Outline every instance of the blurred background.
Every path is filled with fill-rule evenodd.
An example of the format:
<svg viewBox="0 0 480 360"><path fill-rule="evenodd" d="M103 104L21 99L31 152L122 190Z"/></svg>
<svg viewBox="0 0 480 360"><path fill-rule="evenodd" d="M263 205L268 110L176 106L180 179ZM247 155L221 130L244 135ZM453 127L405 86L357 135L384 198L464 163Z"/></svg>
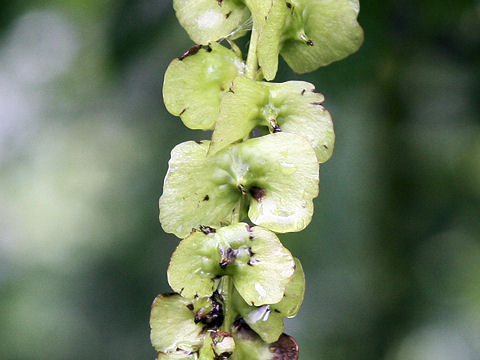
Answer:
<svg viewBox="0 0 480 360"><path fill-rule="evenodd" d="M208 138L210 134L189 130L163 108L162 79L169 62L193 45L174 17L171 0L4 0L0 2L0 360L153 359L148 321L151 302L158 293L170 291L165 277L168 261L179 240L161 231L157 209L170 150L181 141ZM287 331L299 341L302 360L466 360L480 359L480 2L476 0L438 1L364 0L359 19L367 37L359 53L308 75L297 76L282 62L277 81L297 79L313 82L326 97L325 105L334 118L337 140L333 158L322 167L320 191L313 222L304 232L280 236L288 248L301 259L308 279L305 303L297 318L287 321Z"/></svg>

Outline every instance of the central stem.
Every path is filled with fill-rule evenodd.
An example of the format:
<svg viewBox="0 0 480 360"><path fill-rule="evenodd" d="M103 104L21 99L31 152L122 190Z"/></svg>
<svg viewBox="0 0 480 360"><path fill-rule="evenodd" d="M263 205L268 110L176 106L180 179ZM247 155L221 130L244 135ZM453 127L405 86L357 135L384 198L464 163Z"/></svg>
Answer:
<svg viewBox="0 0 480 360"><path fill-rule="evenodd" d="M218 292L223 300L224 321L221 327L222 331L230 332L236 316L232 303L233 287L233 279L228 275L224 275L222 278L218 287ZM256 80L258 68L257 49L259 35L257 29L253 26L250 41L246 63L246 76L252 80ZM237 223L241 221L243 212L246 205L246 195L242 194L237 207L233 215L232 224Z"/></svg>

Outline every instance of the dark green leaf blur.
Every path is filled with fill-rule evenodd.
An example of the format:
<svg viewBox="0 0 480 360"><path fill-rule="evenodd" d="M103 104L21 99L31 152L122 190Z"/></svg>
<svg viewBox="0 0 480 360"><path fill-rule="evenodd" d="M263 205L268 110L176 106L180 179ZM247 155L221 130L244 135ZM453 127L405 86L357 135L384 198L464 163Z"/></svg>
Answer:
<svg viewBox="0 0 480 360"><path fill-rule="evenodd" d="M153 359L148 322L151 302L158 293L170 291L166 279L167 264L179 240L162 232L158 219L158 204L171 148L181 141L209 138L210 133L189 130L164 109L162 98L163 75L170 61L193 45L176 20L170 0L4 0L0 2L0 360ZM313 221L305 231L281 236L283 243L303 262L307 283L305 302L297 318L287 321L287 331L299 341L301 360L478 360L480 352L480 6L479 0L442 1L363 0L359 19L367 38L359 53L308 75L296 75L281 61L278 82L293 79L311 81L326 97L325 105L333 115L337 139L333 157L321 169L321 184ZM246 51L246 40L239 43Z"/></svg>

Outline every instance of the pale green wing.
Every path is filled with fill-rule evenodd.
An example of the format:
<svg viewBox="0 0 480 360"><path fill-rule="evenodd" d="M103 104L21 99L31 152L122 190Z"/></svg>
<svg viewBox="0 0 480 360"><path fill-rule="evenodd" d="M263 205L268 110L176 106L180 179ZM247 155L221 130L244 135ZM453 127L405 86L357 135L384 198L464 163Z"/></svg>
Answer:
<svg viewBox="0 0 480 360"><path fill-rule="evenodd" d="M194 232L189 236L181 241L171 258L167 274L169 283L173 290L181 294L186 298L203 297L211 296L218 284L217 277L221 272L219 264L221 260L218 248L218 236L213 233L207 235L201 232Z"/></svg>
<svg viewBox="0 0 480 360"><path fill-rule="evenodd" d="M287 284L285 290L285 295L283 299L278 303L271 306L277 311L281 316L289 318L296 316L302 304L304 298L305 288L305 275L302 266L298 258L294 258L295 264L296 269L294 274L290 280Z"/></svg>
<svg viewBox="0 0 480 360"><path fill-rule="evenodd" d="M278 57L280 50L280 42L288 13L288 9L284 0L247 0L245 1L251 12L253 17L253 25L258 31L258 41L257 52L258 62L266 80L270 81L274 79L278 68Z"/></svg>
<svg viewBox="0 0 480 360"><path fill-rule="evenodd" d="M185 56L182 60L176 59L171 62L165 74L163 89L163 95L166 108L173 115L180 116L185 125L189 128L207 130L213 128L219 113L219 108L222 95L229 90L230 84L235 77L243 72L244 65L234 52L216 43L204 48L193 47L190 51L191 55Z"/></svg>
<svg viewBox="0 0 480 360"><path fill-rule="evenodd" d="M289 66L297 73L303 73L313 71L319 67L344 58L358 50L363 41L363 31L357 21L359 10L359 0L291 0L291 14L287 19L287 27L284 33L284 41L281 50L281 54Z"/></svg>
<svg viewBox="0 0 480 360"><path fill-rule="evenodd" d="M294 272L295 263L291 254L281 243L275 234L260 227L249 228L246 224L240 223L229 227L219 229L218 233L224 246L233 249L235 256L235 260L225 268L226 274L231 275L236 289L246 302L253 305L259 305L277 303L282 299L286 286Z"/></svg>
<svg viewBox="0 0 480 360"><path fill-rule="evenodd" d="M313 92L315 89L313 85L307 82L295 81L291 81L283 83L263 83L270 91L270 97L271 107L277 110L274 118L278 126L279 130L296 134L301 136L308 140L310 144L314 149L320 163L327 161L331 156L333 152L335 137L332 120L330 114L322 105L324 98L322 94Z"/></svg>
<svg viewBox="0 0 480 360"><path fill-rule="evenodd" d="M282 132L251 139L238 145L242 157L249 167L246 177L251 198L248 216L254 224L262 226L273 231L282 233L289 232L301 231L310 223L313 212L313 199L318 195L319 167L314 150L305 139L297 135Z"/></svg>
<svg viewBox="0 0 480 360"><path fill-rule="evenodd" d="M295 258L296 269L294 274L286 285L284 295L281 301L275 304L259 306L250 306L238 295L234 296L234 305L237 311L248 325L266 342L276 342L284 330L284 325L283 321L284 317L290 318L295 316L298 312L303 301L305 286L305 280L304 273L299 260Z"/></svg>
<svg viewBox="0 0 480 360"><path fill-rule="evenodd" d="M242 76L238 76L233 82L232 91L225 94L222 99L220 107L220 113L215 126L215 130L212 136L212 142L209 150L209 154L214 154L223 149L232 143L245 138L259 122L259 112L261 107L268 102L268 91L258 82L254 81Z"/></svg>
<svg viewBox="0 0 480 360"><path fill-rule="evenodd" d="M169 168L164 183L163 193L159 200L160 216L161 225L166 232L172 233L181 238L187 236L192 230L200 225L216 227L231 222L233 213L239 204L241 193L235 186L230 186L231 176L228 171L212 162L207 162L208 140L201 143L190 141L178 145L172 150ZM228 159L225 166L230 166Z"/></svg>
<svg viewBox="0 0 480 360"><path fill-rule="evenodd" d="M186 30L190 37L195 43L204 45L228 36L236 31L249 17L250 13L242 1L238 0L174 0L173 5L178 19L183 28Z"/></svg>
<svg viewBox="0 0 480 360"><path fill-rule="evenodd" d="M187 306L191 303L177 294L166 294L157 296L152 305L150 320L151 334L151 340L152 344L157 351L168 353L180 351L197 351L203 342L202 330L202 326L194 323L194 317L192 312ZM181 359L189 357L178 357Z"/></svg>

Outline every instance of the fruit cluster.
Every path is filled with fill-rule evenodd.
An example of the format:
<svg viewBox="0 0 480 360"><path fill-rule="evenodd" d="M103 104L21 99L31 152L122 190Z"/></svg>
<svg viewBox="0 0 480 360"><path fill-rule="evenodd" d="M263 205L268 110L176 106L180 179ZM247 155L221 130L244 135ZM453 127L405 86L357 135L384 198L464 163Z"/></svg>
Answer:
<svg viewBox="0 0 480 360"><path fill-rule="evenodd" d="M166 72L163 91L165 104L169 112L180 117L185 125L192 129L213 130L211 140L178 144L172 151L160 204L160 221L164 230L183 239L173 254L168 270L168 281L175 293L159 295L153 302L150 322L152 344L158 352L158 359L222 359L247 360L298 359L298 348L293 338L284 334L283 318L295 317L303 301L305 281L301 264L281 243L276 234L303 230L310 223L313 213L313 199L318 195L319 165L331 157L335 137L330 113L322 106L324 99L310 83L298 81L274 83L280 54L295 72L305 73L343 58L359 49L364 34L357 22L359 7L358 0L173 0L177 17L196 45L170 64ZM234 40L252 30L246 62Z"/></svg>

